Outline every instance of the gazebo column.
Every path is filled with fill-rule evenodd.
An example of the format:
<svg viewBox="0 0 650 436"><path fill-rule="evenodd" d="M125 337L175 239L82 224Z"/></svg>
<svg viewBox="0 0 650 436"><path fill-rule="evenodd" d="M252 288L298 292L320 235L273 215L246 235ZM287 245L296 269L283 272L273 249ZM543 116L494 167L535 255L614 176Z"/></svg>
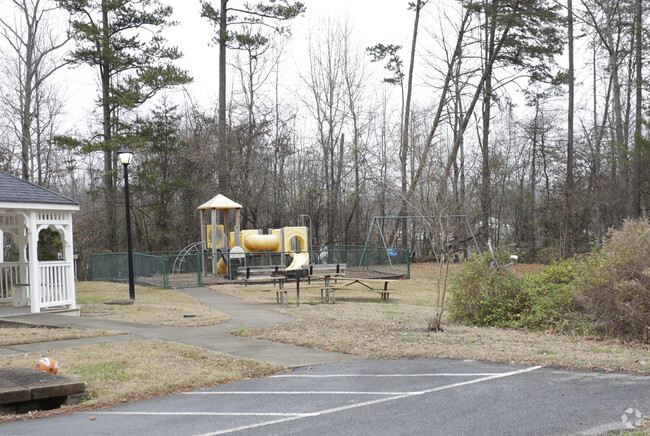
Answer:
<svg viewBox="0 0 650 436"><path fill-rule="evenodd" d="M18 264L19 262L18 271L19 277L16 279L21 283L29 283L29 279L27 265L27 253L26 218L21 214L16 215L17 225L15 236L16 242L18 246Z"/></svg>
<svg viewBox="0 0 650 436"><path fill-rule="evenodd" d="M63 226L62 231L63 241L63 259L70 265L66 272L66 284L65 288L68 292L68 296L73 302L70 306L71 308L76 306L76 289L74 281L74 261L73 242L72 219L72 213L67 213L66 218L67 224Z"/></svg>
<svg viewBox="0 0 650 436"><path fill-rule="evenodd" d="M36 211L29 211L29 220L26 220L26 229L28 256L29 262L28 262L30 293L30 309L31 313L36 313L40 312L41 291L39 270L38 269L38 231L36 223L37 215Z"/></svg>

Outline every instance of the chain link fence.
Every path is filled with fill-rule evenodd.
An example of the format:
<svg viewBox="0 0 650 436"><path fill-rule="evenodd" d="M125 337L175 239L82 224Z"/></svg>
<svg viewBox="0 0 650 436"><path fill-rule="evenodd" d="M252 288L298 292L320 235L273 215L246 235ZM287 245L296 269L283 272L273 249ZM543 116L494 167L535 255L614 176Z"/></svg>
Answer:
<svg viewBox="0 0 650 436"><path fill-rule="evenodd" d="M136 284L165 288L179 288L203 286L227 281L223 278L206 272L212 260L212 253L198 251L181 254L174 252L133 253L134 277ZM351 246L334 245L321 247L317 250L310 250L310 264L346 264L346 275L364 277L410 277L410 257L408 249L388 249L377 247ZM98 253L90 255L91 280L96 281L121 282L128 283L128 262L127 253ZM259 253L246 253L241 266L288 266L292 259L289 253L263 252Z"/></svg>

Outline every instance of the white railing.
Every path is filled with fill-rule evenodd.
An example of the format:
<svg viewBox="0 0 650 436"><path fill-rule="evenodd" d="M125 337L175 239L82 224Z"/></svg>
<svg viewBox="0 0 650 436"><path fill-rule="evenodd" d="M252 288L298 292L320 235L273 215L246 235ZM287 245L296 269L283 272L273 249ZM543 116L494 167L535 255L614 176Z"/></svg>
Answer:
<svg viewBox="0 0 650 436"><path fill-rule="evenodd" d="M8 302L12 301L13 283L22 283L19 270L19 262L5 262L0 264L0 302Z"/></svg>
<svg viewBox="0 0 650 436"><path fill-rule="evenodd" d="M38 212L37 217L38 222L45 222L49 224L54 223L66 223L66 212L50 211L45 211L41 212Z"/></svg>
<svg viewBox="0 0 650 436"><path fill-rule="evenodd" d="M73 288L73 284L69 282L70 273L72 266L70 262L62 261L54 261L50 262L39 262L40 302L40 307L49 307L74 304Z"/></svg>
<svg viewBox="0 0 650 436"><path fill-rule="evenodd" d="M72 283L71 275L72 263L64 261L54 261L50 262L39 262L38 270L40 287L40 302L37 307L43 308L70 305L74 305L74 283ZM15 283L29 283L28 277L21 277L20 270L18 262L5 262L0 264L0 302L15 302L13 298L14 286ZM31 294L27 291L27 295Z"/></svg>

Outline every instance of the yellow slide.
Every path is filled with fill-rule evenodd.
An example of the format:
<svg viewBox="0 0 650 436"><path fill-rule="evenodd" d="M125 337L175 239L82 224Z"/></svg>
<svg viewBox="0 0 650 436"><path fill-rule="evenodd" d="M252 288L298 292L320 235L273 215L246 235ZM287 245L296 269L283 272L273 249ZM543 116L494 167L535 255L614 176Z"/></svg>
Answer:
<svg viewBox="0 0 650 436"><path fill-rule="evenodd" d="M293 260L291 264L286 268L286 271L296 270L300 269L305 265L309 264L309 252L299 252L293 254Z"/></svg>

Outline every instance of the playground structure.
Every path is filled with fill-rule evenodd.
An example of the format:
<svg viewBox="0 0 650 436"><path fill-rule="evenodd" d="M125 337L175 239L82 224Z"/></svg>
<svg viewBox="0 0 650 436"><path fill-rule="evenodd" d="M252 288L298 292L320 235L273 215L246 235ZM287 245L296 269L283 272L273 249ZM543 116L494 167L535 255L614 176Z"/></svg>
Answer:
<svg viewBox="0 0 650 436"><path fill-rule="evenodd" d="M285 271L298 271L308 266L310 262L309 249L309 237L307 227L286 227L278 229L270 229L266 234L260 229L253 229L241 230L241 205L220 194L198 207L201 213L201 241L188 246L183 250L200 250L204 253L208 253L210 262L203 262L203 275L212 274L222 275L229 279L237 278L239 267L246 266L247 256L256 253L275 253L279 255L280 263L276 267ZM231 211L234 211L235 221L231 230ZM292 258L290 264L285 267L288 257ZM273 255L268 258L273 259Z"/></svg>
<svg viewBox="0 0 650 436"><path fill-rule="evenodd" d="M148 252L133 253L133 259L135 280L137 284L167 288L186 288L221 283L223 279L238 280L247 283L252 280L277 282L279 276L294 278L317 278L326 274L351 275L367 278L410 277L410 258L408 249L392 248L387 262L387 247L372 247L360 245L343 245L339 244L312 246L309 227L286 227L264 231L257 229L240 230L241 220L241 205L219 194L199 207L201 239L188 245L180 251ZM93 253L90 260L92 280L122 282L126 280L127 253Z"/></svg>

